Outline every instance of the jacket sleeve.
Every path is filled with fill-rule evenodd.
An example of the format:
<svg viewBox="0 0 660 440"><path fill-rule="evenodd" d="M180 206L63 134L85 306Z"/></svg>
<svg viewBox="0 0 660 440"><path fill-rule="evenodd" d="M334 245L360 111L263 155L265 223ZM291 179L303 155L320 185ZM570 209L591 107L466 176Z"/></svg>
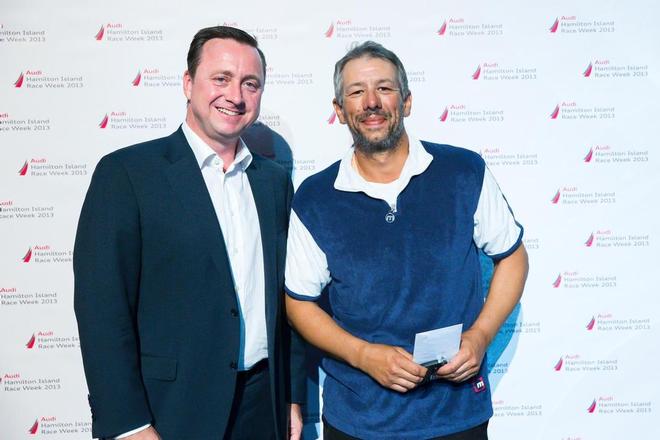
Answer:
<svg viewBox="0 0 660 440"><path fill-rule="evenodd" d="M287 320L286 323L290 346L289 352L290 356L289 363L290 361L289 369L290 373L288 402L302 404L306 403L306 385L307 381L306 358L306 351L305 347L306 343L302 337L289 325ZM291 180L287 178L287 219L290 213L293 194L293 188ZM286 316L286 311L283 315Z"/></svg>
<svg viewBox="0 0 660 440"><path fill-rule="evenodd" d="M94 437L111 437L152 422L151 415L141 377L139 361L139 347L136 326L136 306L138 298L141 252L140 222L138 205L129 176L122 165L112 154L100 160L94 173L82 208L76 236L73 261L75 282L74 293L74 307L77 320L83 361L89 392L89 401L92 413L92 433Z"/></svg>

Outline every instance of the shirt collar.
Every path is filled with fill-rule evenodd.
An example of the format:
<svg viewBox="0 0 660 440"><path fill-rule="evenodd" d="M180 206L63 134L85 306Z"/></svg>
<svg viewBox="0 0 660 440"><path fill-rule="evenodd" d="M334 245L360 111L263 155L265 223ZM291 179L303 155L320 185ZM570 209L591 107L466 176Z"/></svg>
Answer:
<svg viewBox="0 0 660 440"><path fill-rule="evenodd" d="M409 152L400 175L394 182L399 182L401 191L406 187L411 178L424 172L433 160L433 156L427 152L420 140L409 135ZM342 158L339 167L338 173L334 183L334 188L338 190L352 192L368 192L370 183L363 178L355 168L353 164L354 147L351 147Z"/></svg>
<svg viewBox="0 0 660 440"><path fill-rule="evenodd" d="M193 152L200 169L209 164L211 160L215 157L222 161L215 151L207 144L190 128L185 120L182 124L182 130ZM239 168L244 171L249 166L252 161L252 155L242 138L239 138L237 149L233 163L227 170L227 172L233 169Z"/></svg>

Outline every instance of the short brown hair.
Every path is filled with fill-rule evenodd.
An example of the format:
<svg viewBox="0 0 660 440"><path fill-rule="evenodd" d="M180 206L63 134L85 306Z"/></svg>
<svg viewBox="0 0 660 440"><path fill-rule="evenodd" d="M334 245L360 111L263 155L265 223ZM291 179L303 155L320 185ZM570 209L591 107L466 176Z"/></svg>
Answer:
<svg viewBox="0 0 660 440"><path fill-rule="evenodd" d="M214 26L201 29L195 35L190 45L187 57L187 66L190 76L194 78L197 67L200 61L202 48L207 41L217 38L222 39L230 39L253 47L258 51L262 64L264 78L266 73L266 62L264 54L258 46L257 39L246 32L240 29L228 26Z"/></svg>

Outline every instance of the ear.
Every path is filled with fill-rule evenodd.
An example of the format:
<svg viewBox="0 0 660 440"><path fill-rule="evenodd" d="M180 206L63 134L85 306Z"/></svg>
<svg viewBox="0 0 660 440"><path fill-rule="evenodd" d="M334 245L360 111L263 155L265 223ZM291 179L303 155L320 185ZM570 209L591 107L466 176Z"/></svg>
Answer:
<svg viewBox="0 0 660 440"><path fill-rule="evenodd" d="M190 74L188 70L186 70L183 75L183 92L189 102L191 99L192 91L193 79Z"/></svg>
<svg viewBox="0 0 660 440"><path fill-rule="evenodd" d="M405 100L404 99L403 114L404 118L409 116L411 112L412 100L412 95L409 91L409 93Z"/></svg>
<svg viewBox="0 0 660 440"><path fill-rule="evenodd" d="M333 106L336 114L341 124L346 124L346 120L344 116L343 110L342 108L335 98L334 100L333 98Z"/></svg>

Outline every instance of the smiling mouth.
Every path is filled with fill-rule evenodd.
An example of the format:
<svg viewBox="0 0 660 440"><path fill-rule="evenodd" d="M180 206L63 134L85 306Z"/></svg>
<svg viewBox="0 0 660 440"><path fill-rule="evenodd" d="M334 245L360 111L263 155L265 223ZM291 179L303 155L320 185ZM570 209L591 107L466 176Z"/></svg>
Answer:
<svg viewBox="0 0 660 440"><path fill-rule="evenodd" d="M233 111L222 107L216 107L216 111L217 110L221 113L231 116L238 116L244 114L244 112L237 111Z"/></svg>
<svg viewBox="0 0 660 440"><path fill-rule="evenodd" d="M358 118L360 122L368 124L371 123L379 123L384 121L388 119L388 115L386 113L379 111L371 111Z"/></svg>
<svg viewBox="0 0 660 440"><path fill-rule="evenodd" d="M380 115L374 115L364 118L361 119L360 123L367 128L372 127L374 128L382 126L382 125L387 123L387 118Z"/></svg>

